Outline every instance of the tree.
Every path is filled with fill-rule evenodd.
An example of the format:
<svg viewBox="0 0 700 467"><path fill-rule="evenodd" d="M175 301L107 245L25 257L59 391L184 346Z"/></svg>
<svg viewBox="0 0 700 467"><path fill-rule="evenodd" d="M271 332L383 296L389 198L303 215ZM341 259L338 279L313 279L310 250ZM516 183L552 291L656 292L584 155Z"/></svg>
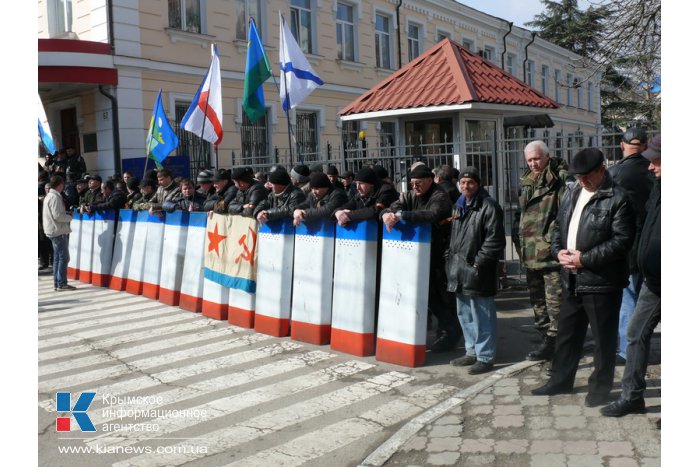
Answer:
<svg viewBox="0 0 700 467"><path fill-rule="evenodd" d="M538 29L541 37L581 56L581 60L572 65L587 80L597 75L601 77L601 111L604 126L611 127L639 120L651 125L659 122L660 103L659 99L660 85L660 0L594 0L586 11L580 11L576 0L564 0L560 3L552 0L542 0L545 10L525 25Z"/></svg>

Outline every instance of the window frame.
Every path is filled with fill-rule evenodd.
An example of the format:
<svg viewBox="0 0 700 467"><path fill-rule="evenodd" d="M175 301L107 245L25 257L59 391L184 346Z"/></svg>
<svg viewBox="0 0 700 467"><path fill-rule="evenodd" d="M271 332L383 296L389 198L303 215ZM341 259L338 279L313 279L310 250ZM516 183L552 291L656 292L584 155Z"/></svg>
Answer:
<svg viewBox="0 0 700 467"><path fill-rule="evenodd" d="M468 39L470 38L463 37L462 40L462 47L472 52L476 51L475 50L475 41L472 39Z"/></svg>
<svg viewBox="0 0 700 467"><path fill-rule="evenodd" d="M587 110L589 111L593 111L593 84L590 80L588 83L588 95Z"/></svg>
<svg viewBox="0 0 700 467"><path fill-rule="evenodd" d="M309 0L309 11L308 9L310 25L309 28L310 42L308 50L302 45L300 38L295 35L295 39L299 45L301 50L306 54L315 54L318 52L317 35L317 20L318 0ZM291 31L294 36L295 27L299 31L300 24L294 24L293 10L304 11L308 11L303 7L292 4L292 0L290 2L289 22ZM299 19L301 18L298 14Z"/></svg>
<svg viewBox="0 0 700 467"><path fill-rule="evenodd" d="M576 104L578 108L583 109L582 96L582 91L581 78L579 77L575 77L574 80L574 86L576 90Z"/></svg>
<svg viewBox="0 0 700 467"><path fill-rule="evenodd" d="M452 39L452 33L446 29L442 29L438 27L437 29L436 27L435 39L436 44L445 38ZM441 39L440 36L444 36Z"/></svg>
<svg viewBox="0 0 700 467"><path fill-rule="evenodd" d="M495 55L495 47L491 46L484 46L483 50L484 58L488 61L492 63L494 63ZM488 57L485 56L488 55Z"/></svg>
<svg viewBox="0 0 700 467"><path fill-rule="evenodd" d="M406 22L407 49L407 56L409 62L422 54L423 50L424 25L413 20L411 20ZM410 27L416 27L417 37L413 38L410 35ZM417 51L414 57L411 56L413 52L412 42L415 42Z"/></svg>
<svg viewBox="0 0 700 467"><path fill-rule="evenodd" d="M546 96L548 96L549 80L549 66L546 64L542 64L541 69L541 89L542 93Z"/></svg>
<svg viewBox="0 0 700 467"><path fill-rule="evenodd" d="M375 65L377 68L389 70L394 69L394 43L393 39L395 30L395 16L391 14L391 13L375 7L373 12L375 55ZM380 63L380 57L376 55L378 34L385 34L387 42L387 55L388 63L383 66ZM377 18L379 15L387 19L387 31L385 32L377 30Z"/></svg>
<svg viewBox="0 0 700 467"><path fill-rule="evenodd" d="M567 72L566 77L566 88L567 92L566 103L567 106L573 106L573 74Z"/></svg>
<svg viewBox="0 0 700 467"><path fill-rule="evenodd" d="M361 0L344 0L342 1L335 1L333 10L335 10L336 48L339 48L338 37L338 28L339 24L348 25L352 26L353 45L352 57L347 57L344 50L342 56L335 55L338 60L349 62L359 62L359 39L360 21L362 18L361 12L362 6ZM338 18L338 10L340 5L341 5L351 8L352 21L340 20ZM343 33L340 37L344 39L346 34L345 28L343 28Z"/></svg>
<svg viewBox="0 0 700 467"><path fill-rule="evenodd" d="M517 77L517 57L516 55L511 53L507 53L506 56L506 71L515 77Z"/></svg>
<svg viewBox="0 0 700 467"><path fill-rule="evenodd" d="M533 60L527 60L525 66L525 82L531 87L533 87L533 83L534 73L535 64Z"/></svg>
<svg viewBox="0 0 700 467"><path fill-rule="evenodd" d="M263 0L233 0L234 12L234 41L247 41L249 28L248 25L248 17L253 16L256 22L256 28L262 42L264 43L266 38L267 33L266 8ZM244 10L243 14L244 22L242 33L245 35L242 38L238 36L237 24L235 24L238 19L236 16L237 10L236 11L237 4L242 2L244 5ZM256 9L259 10L258 15L250 14L251 9L250 5L255 2Z"/></svg>
<svg viewBox="0 0 700 467"><path fill-rule="evenodd" d="M170 6L168 2L168 28L179 31L185 32L191 34L206 34L206 19L207 7L206 0L198 0L199 8L199 31L192 31L187 29L186 4L186 0L177 0L180 6L180 15L181 27L176 27L170 24L170 12L169 10Z"/></svg>
<svg viewBox="0 0 700 467"><path fill-rule="evenodd" d="M49 0L47 3L47 15L49 31L49 37L54 37L66 34L67 33L72 32L73 20L73 0ZM66 5L70 4L70 16L64 7L62 18L63 25L62 29L59 19L59 10L61 5Z"/></svg>
<svg viewBox="0 0 700 467"><path fill-rule="evenodd" d="M555 101L559 103L561 103L561 96L560 87L562 86L561 79L561 70L557 69L554 70L555 74Z"/></svg>

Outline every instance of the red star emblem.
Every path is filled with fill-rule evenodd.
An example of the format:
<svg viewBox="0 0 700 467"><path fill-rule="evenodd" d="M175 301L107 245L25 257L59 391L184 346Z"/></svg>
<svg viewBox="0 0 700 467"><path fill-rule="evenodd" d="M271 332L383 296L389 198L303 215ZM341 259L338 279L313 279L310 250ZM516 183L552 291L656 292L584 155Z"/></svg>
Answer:
<svg viewBox="0 0 700 467"><path fill-rule="evenodd" d="M221 235L218 232L218 222L215 227L213 232L207 232L209 240L208 252L209 251L215 250L217 255L220 256L219 245L223 240L227 238L227 236Z"/></svg>

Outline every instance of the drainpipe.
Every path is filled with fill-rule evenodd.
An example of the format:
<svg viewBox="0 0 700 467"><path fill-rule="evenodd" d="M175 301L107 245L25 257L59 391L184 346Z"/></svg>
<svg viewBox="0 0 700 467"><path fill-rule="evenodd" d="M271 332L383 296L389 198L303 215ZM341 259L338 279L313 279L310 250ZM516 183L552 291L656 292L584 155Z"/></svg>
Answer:
<svg viewBox="0 0 700 467"><path fill-rule="evenodd" d="M526 67L528 60L528 47L534 43L536 36L536 32L532 31L534 32L531 32L532 37L530 42L527 43L524 49L525 51L525 58L523 62L523 82L526 82Z"/></svg>
<svg viewBox="0 0 700 467"><path fill-rule="evenodd" d="M401 36L400 32L401 30L400 21L399 10L402 5L403 0L399 0L399 2L396 8L397 33L398 55L398 69L402 68L402 59L401 40Z"/></svg>
<svg viewBox="0 0 700 467"><path fill-rule="evenodd" d="M110 94L109 94L104 90L103 85L99 85L99 92L110 100L112 104L112 121L113 143L113 156L115 171L115 173L121 173L121 161L120 152L119 131L118 108L118 103L117 98Z"/></svg>
<svg viewBox="0 0 700 467"><path fill-rule="evenodd" d="M501 67L504 71L505 69L505 55L507 51L506 38L511 32L513 26L513 22L507 22L507 23L509 27L508 31L503 37L503 51L501 55Z"/></svg>
<svg viewBox="0 0 700 467"><path fill-rule="evenodd" d="M113 11L113 0L107 0L107 18L108 32L109 42L111 46L112 54L114 55L115 48L114 39Z"/></svg>

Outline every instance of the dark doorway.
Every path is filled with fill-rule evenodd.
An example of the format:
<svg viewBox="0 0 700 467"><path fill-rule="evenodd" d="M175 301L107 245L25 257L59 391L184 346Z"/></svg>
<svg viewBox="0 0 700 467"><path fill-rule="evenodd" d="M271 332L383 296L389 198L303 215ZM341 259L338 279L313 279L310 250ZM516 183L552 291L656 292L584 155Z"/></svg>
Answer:
<svg viewBox="0 0 700 467"><path fill-rule="evenodd" d="M73 147L78 154L81 154L79 134L77 123L77 113L75 107L60 110L61 132L61 148Z"/></svg>

